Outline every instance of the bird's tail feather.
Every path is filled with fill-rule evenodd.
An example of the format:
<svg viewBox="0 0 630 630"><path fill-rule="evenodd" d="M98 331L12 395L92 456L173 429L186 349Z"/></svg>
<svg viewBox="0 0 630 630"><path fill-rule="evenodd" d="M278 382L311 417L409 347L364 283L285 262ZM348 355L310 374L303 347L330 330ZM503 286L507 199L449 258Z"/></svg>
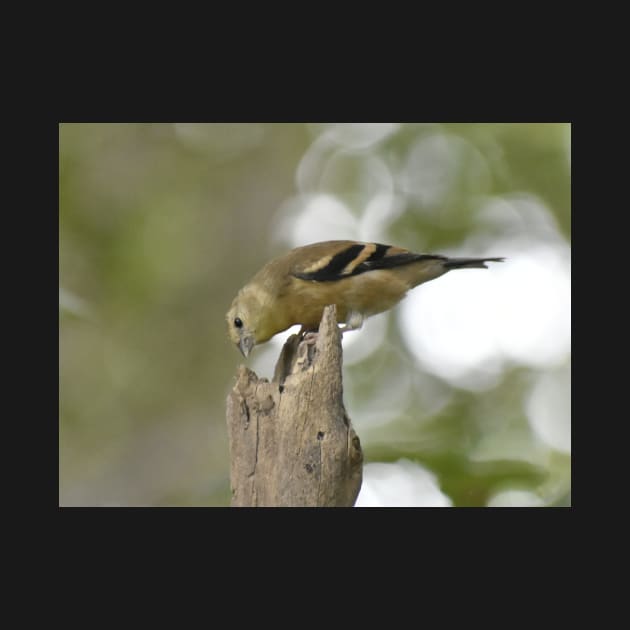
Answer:
<svg viewBox="0 0 630 630"><path fill-rule="evenodd" d="M450 258L443 262L444 267L448 269L469 268L487 268L485 262L504 262L504 257L497 257L495 258Z"/></svg>

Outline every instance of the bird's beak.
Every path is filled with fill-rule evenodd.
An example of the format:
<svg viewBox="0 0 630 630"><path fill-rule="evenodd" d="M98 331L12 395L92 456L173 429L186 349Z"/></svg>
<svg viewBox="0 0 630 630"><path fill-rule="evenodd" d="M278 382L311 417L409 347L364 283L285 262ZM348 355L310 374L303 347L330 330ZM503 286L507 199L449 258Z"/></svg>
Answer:
<svg viewBox="0 0 630 630"><path fill-rule="evenodd" d="M255 344L253 336L242 336L238 345L239 350L240 350L244 357L248 357L248 356Z"/></svg>

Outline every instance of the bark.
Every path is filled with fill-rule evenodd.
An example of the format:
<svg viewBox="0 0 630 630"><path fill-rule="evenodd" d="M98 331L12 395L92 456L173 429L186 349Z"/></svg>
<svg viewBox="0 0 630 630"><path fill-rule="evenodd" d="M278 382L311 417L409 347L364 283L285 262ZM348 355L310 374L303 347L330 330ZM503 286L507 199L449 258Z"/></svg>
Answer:
<svg viewBox="0 0 630 630"><path fill-rule="evenodd" d="M329 306L324 311L316 341L304 341L300 335L292 335L283 346L271 383L244 366L239 367L236 383L227 399L227 417L231 462L232 506L353 507L361 486L363 457L359 439L353 429L343 403L341 333L337 325L335 306Z"/></svg>

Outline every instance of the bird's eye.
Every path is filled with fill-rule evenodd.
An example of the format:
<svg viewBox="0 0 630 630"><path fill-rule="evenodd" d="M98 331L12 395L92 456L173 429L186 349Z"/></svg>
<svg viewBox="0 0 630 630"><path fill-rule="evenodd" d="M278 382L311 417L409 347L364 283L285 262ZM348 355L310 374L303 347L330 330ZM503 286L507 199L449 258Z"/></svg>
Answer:
<svg viewBox="0 0 630 630"><path fill-rule="evenodd" d="M235 327L240 328L243 326L243 323L241 319L237 317L237 318L234 319L234 323Z"/></svg>

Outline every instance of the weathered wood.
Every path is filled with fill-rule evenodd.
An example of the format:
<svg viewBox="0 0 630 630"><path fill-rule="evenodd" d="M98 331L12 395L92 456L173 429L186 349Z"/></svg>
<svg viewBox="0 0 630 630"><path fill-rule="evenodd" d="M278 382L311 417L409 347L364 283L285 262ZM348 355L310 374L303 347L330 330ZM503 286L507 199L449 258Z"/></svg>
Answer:
<svg viewBox="0 0 630 630"><path fill-rule="evenodd" d="M337 325L335 306L329 306L324 311L316 342L303 341L300 335L292 335L284 345L275 370L273 382L269 382L244 366L239 367L236 384L227 399L227 419L231 460L232 506L353 506L358 494L362 479L362 452L359 439L352 427L343 404L341 334Z"/></svg>

